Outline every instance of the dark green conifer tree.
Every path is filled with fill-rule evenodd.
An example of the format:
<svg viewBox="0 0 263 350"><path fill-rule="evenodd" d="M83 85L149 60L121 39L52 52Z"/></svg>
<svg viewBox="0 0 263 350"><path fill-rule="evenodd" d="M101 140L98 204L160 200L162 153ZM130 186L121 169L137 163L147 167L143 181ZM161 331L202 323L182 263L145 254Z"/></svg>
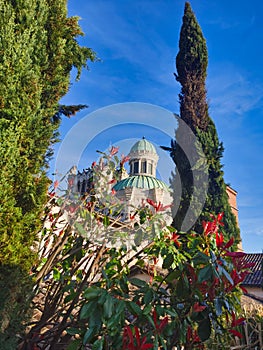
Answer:
<svg viewBox="0 0 263 350"><path fill-rule="evenodd" d="M0 0L1 19L0 24L0 188L0 339L1 349L15 349L16 338L30 301L30 285L29 272L35 258L33 246L40 224L40 218L46 199L49 181L46 175L47 163L46 156L51 144L54 140L59 124L54 117L60 109L58 104L60 99L69 89L70 72L73 66L77 69L77 79L88 59L94 60L95 56L91 49L79 46L76 37L82 34L76 17L67 18L67 0Z"/></svg>
<svg viewBox="0 0 263 350"><path fill-rule="evenodd" d="M179 230L183 229L183 222L188 214L193 220L196 216L199 199L204 191L207 192L202 211L197 221L191 227L199 233L202 229L202 220L210 220L210 214L216 215L224 211L224 228L227 235L234 236L239 241L239 230L237 226L235 217L232 213L228 200L223 174L221 159L223 155L223 146L218 137L215 125L209 115L206 93L206 82L208 58L206 43L199 25L188 1L185 5L182 27L180 32L179 49L176 59L177 74L175 74L176 79L181 85L181 91L179 95L180 107L180 116L176 134L171 146L171 155L176 165L176 173L171 180L174 187L176 211L174 215L173 226ZM208 177L208 187L206 191L206 184L201 182L206 172ZM186 133L184 123L188 125L191 131ZM179 198L176 191L180 186L182 190ZM197 189L194 183L199 183Z"/></svg>

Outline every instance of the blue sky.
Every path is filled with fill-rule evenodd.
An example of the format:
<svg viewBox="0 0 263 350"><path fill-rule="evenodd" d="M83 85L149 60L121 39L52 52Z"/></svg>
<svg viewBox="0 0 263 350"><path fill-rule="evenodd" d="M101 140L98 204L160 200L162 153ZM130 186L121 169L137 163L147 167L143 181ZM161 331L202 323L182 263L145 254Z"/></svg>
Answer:
<svg viewBox="0 0 263 350"><path fill-rule="evenodd" d="M105 150L112 144L119 144L125 154L135 139L145 136L157 146L161 144L168 144L177 124L171 114L179 112L178 94L181 88L173 76L184 7L184 1L178 0L108 0L76 0L69 0L69 14L81 16L80 24L86 36L78 40L96 51L100 61L90 64L89 71L84 71L79 82L72 81L72 85L68 94L61 101L66 104L88 104L89 108L70 119L63 119L61 130L61 139L70 140L66 155L62 152L59 157L65 164L76 163L74 156L75 143L83 144L78 150L78 168L88 167L91 160L97 157L95 149ZM248 252L263 252L263 188L262 184L263 160L263 73L262 65L263 45L263 2L258 0L252 2L236 1L191 0L191 5L207 41L209 60L207 86L210 115L215 122L219 136L225 147L223 162L226 182L238 191L239 219L244 250ZM166 180L173 165L167 155L159 151L163 160L159 176ZM159 116L161 109L164 114Z"/></svg>

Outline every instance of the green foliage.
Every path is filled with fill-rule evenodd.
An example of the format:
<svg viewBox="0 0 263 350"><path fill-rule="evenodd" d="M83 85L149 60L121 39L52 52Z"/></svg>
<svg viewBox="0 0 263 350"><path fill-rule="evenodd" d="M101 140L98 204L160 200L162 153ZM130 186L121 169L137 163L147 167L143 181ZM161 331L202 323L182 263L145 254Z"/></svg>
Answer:
<svg viewBox="0 0 263 350"><path fill-rule="evenodd" d="M12 266L0 265L0 300L1 320L0 339L1 349L11 350L16 349L17 338L13 335L21 328L21 324L30 320L29 308L33 292L31 292L34 284L33 283L32 278L21 269L17 268L17 266L11 267ZM19 285L17 285L17 281L20 281Z"/></svg>
<svg viewBox="0 0 263 350"><path fill-rule="evenodd" d="M47 166L47 160L46 156L52 143L56 137L56 130L59 124L53 122L53 116L57 112L59 99L69 90L69 75L72 67L76 67L79 75L82 67L86 66L87 59L94 60L94 54L89 48L80 48L75 37L82 34L77 22L77 18L67 18L66 0L18 0L12 1L0 0L1 15L0 32L0 139L0 184L1 188L0 199L0 267L18 271L14 275L17 279L17 285L24 285L23 276L28 276L30 269L36 257L32 250L40 224L40 218L44 205L47 200L46 195L49 181L45 173ZM6 327L14 327L7 322L3 327L1 314L13 311L7 297L7 302L0 307L0 325L1 331L5 331ZM4 273L0 278L6 278ZM10 322L14 316L10 315Z"/></svg>
<svg viewBox="0 0 263 350"><path fill-rule="evenodd" d="M36 293L34 300L39 319L31 323L24 344L39 346L43 349L55 349L62 345L68 349L154 349L170 349L174 347L188 349L205 349L209 340L232 339L243 319L235 317L239 306L240 284L248 271L248 267L240 263L243 254L232 252L233 239L227 240L222 229L222 214L205 223L202 234L191 232L179 236L172 227L166 227L161 213L145 210L144 220L141 220L143 208L137 208L137 213L131 222L123 222L115 210L117 200L111 192L108 179L119 175L116 171L117 159L103 154L103 159L108 161L107 165L103 162L93 166L97 186L88 188L87 192L78 197L70 191L72 185L70 184L63 197L57 198L53 190L46 212L46 219L39 248L40 265L35 267ZM131 243L138 229L145 233L144 237L152 237L148 232L154 227L155 237L148 241L144 240L137 246ZM125 229L131 240L122 240ZM106 216L108 225L102 225ZM101 233L99 242L97 232Z"/></svg>
<svg viewBox="0 0 263 350"><path fill-rule="evenodd" d="M202 216L200 217L196 227L201 228L201 221L204 217L206 221L209 217L210 213L216 214L224 211L224 216L223 220L225 227L225 231L229 236L227 237L233 236L236 241L236 245L240 240L240 232L237 226L236 218L232 212L229 202L224 177L223 167L221 163L224 149L222 142L220 142L217 135L216 128L212 120L210 118L206 133L204 132L198 131L198 138L203 147L203 150L206 157L208 168L208 191L206 201L203 210Z"/></svg>
<svg viewBox="0 0 263 350"><path fill-rule="evenodd" d="M208 105L206 97L206 88L205 83L208 58L206 43L199 25L189 3L186 3L184 12L183 21L180 34L179 51L176 58L177 73L176 78L181 85L181 92L179 96L180 106L180 115L179 122L174 141L172 141L170 153L176 165L176 173L171 180L175 193L175 208L179 208L174 216L173 226L181 231L183 222L187 214L191 218L199 218L193 224L192 228L196 231L202 233L202 220L209 220L210 214L216 215L221 212L224 212L224 219L225 229L228 235L234 235L237 244L240 239L240 235L234 215L232 213L228 200L221 161L223 154L223 146L218 137L215 126L208 113ZM201 193L208 193L200 216L197 211L199 198L202 198ZM184 122L192 130L194 137L185 131ZM182 186L182 193L179 199L176 190ZM208 181L202 181L203 174L208 174ZM208 182L208 189L206 189L206 182ZM195 187L195 183L198 183L198 188Z"/></svg>
<svg viewBox="0 0 263 350"><path fill-rule="evenodd" d="M187 74L194 71L198 74L204 78L206 78L206 71L208 63L208 56L205 39L204 39L201 28L198 24L194 14L192 11L190 4L186 1L183 19L183 24L180 33L179 48L179 52L176 58L177 70L179 75L178 78L179 79L187 78Z"/></svg>
<svg viewBox="0 0 263 350"><path fill-rule="evenodd" d="M206 42L203 36L201 29L191 8L190 4L186 2L184 11L183 22L180 33L179 46L179 51L176 57L176 66L177 70L176 79L182 86L181 93L179 94L180 108L180 116L192 129L195 134L197 128L204 130L206 129L208 121L208 107L206 101L206 95L205 80L207 75L206 71L208 63L208 56Z"/></svg>

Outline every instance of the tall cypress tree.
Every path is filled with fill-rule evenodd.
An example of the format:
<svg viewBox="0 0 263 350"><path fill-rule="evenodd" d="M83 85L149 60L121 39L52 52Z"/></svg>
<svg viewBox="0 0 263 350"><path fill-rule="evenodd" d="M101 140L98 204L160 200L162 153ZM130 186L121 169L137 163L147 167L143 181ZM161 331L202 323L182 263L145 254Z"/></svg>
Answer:
<svg viewBox="0 0 263 350"><path fill-rule="evenodd" d="M71 68L76 66L78 77L88 59L94 60L95 56L91 49L79 46L76 37L82 34L76 17L67 18L67 0L0 0L1 17L0 28L0 182L1 189L0 194L0 342L7 349L15 349L15 335L19 330L26 309L30 300L30 285L29 272L35 258L33 251L33 247L40 224L40 217L45 203L49 181L46 175L48 151L56 135L56 131L59 125L54 117L59 111L59 99L68 92Z"/></svg>
<svg viewBox="0 0 263 350"><path fill-rule="evenodd" d="M180 33L179 46L179 51L176 58L176 62L177 74L175 74L176 79L181 85L181 93L179 94L180 110L180 116L184 122L188 124L195 134L197 129L206 130L208 122L208 108L206 98L206 88L205 84L207 73L208 55L205 38L204 38L200 27L191 8L189 3L187 1L184 12L183 21Z"/></svg>
<svg viewBox="0 0 263 350"><path fill-rule="evenodd" d="M181 91L179 95L180 107L180 116L175 138L172 142L171 147L171 155L176 165L176 173L172 180L172 183L174 187L176 212L174 216L173 224L175 228L181 230L185 219L189 212L192 219L196 216L195 210L198 206L199 195L206 190L206 184L199 181L199 188L195 188L195 182L193 176L202 178L201 174L207 172L208 178L208 185L206 197L201 214L193 225L192 228L198 232L202 231L202 221L210 219L211 214L216 215L221 212L224 212L224 228L227 235L233 236L239 241L239 230L229 204L223 174L221 159L223 155L223 146L218 137L215 125L209 115L206 93L206 81L208 60L208 56L206 42L199 25L188 1L185 5L182 27L180 32L179 49L176 59L177 74L175 74L176 79L181 85ZM194 137L188 137L192 133L185 132L184 123L191 129ZM178 197L176 190L181 187L181 196ZM185 152L190 146L192 150L190 153ZM203 154L206 159L201 159ZM189 153L191 161L189 163Z"/></svg>

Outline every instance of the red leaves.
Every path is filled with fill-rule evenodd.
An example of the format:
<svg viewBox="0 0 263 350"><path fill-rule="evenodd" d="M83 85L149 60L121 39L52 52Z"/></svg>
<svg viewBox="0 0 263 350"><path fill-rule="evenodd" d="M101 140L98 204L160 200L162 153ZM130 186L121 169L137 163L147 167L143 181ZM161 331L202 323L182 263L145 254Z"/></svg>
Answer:
<svg viewBox="0 0 263 350"><path fill-rule="evenodd" d="M240 325L243 324L246 319L244 317L237 319L236 318L236 317L233 311L232 312L232 320L231 327L235 327Z"/></svg>
<svg viewBox="0 0 263 350"><path fill-rule="evenodd" d="M59 185L59 181L57 180L55 180L53 184L53 188L50 193L49 191L48 194L51 199L52 198L54 197L56 193L56 189L57 189Z"/></svg>
<svg viewBox="0 0 263 350"><path fill-rule="evenodd" d="M157 264L159 259L157 257L153 257L153 264L156 265Z"/></svg>
<svg viewBox="0 0 263 350"><path fill-rule="evenodd" d="M237 271L243 271L243 273L247 274L250 272L247 269L248 269L254 266L256 264L251 262L247 262L245 261L247 260L243 259L246 255L246 253L240 252L231 252L227 251L225 255L228 256L230 256L232 258L232 262L235 267ZM245 270L246 270L248 271L244 271Z"/></svg>
<svg viewBox="0 0 263 350"><path fill-rule="evenodd" d="M243 269L251 268L251 267L255 266L255 263L253 262L246 263L242 261L242 265L241 263Z"/></svg>
<svg viewBox="0 0 263 350"><path fill-rule="evenodd" d="M222 232L219 233L217 230L216 235L216 242L217 248L224 250L225 250L231 247L234 243L234 238L232 237L225 245L224 242L224 237Z"/></svg>
<svg viewBox="0 0 263 350"><path fill-rule="evenodd" d="M55 180L54 183L54 189L56 190L57 189L59 185L59 181L57 180Z"/></svg>
<svg viewBox="0 0 263 350"><path fill-rule="evenodd" d="M126 326L124 329L123 336L123 350L130 349L134 349L134 342L132 330L131 330L130 326Z"/></svg>
<svg viewBox="0 0 263 350"><path fill-rule="evenodd" d="M152 200L148 198L146 199L147 203L148 203L156 209L157 206L155 202Z"/></svg>
<svg viewBox="0 0 263 350"><path fill-rule="evenodd" d="M121 160L120 165L123 166L125 162L129 161L130 159L130 157L128 156L124 156L122 153L121 158Z"/></svg>
<svg viewBox="0 0 263 350"><path fill-rule="evenodd" d="M140 335L139 327L135 326L132 329L131 326L125 326L123 334L123 345L122 349L125 350L139 350L152 349L155 345L147 342L147 337L145 334L144 336ZM155 333L159 335L160 335L168 323L168 316L165 316L162 320L158 320L158 316L156 310L153 310L153 321L155 329Z"/></svg>
<svg viewBox="0 0 263 350"><path fill-rule="evenodd" d="M216 244L218 248L222 247L224 242L224 238L222 232L219 233L217 230L216 235Z"/></svg>
<svg viewBox="0 0 263 350"><path fill-rule="evenodd" d="M191 285L195 285L198 279L195 269L189 264L187 264L188 272L188 278Z"/></svg>
<svg viewBox="0 0 263 350"><path fill-rule="evenodd" d="M203 281L198 287L200 290L203 296L207 298L209 301L213 301L215 298L217 290L217 286L218 287L220 283L218 278L214 278L212 282L213 283L208 283L207 281Z"/></svg>
<svg viewBox="0 0 263 350"><path fill-rule="evenodd" d="M239 283L243 281L243 279L241 275L234 269L231 273L231 278L233 279L234 285L235 286L239 284Z"/></svg>
<svg viewBox="0 0 263 350"><path fill-rule="evenodd" d="M233 284L229 283L229 281L225 281L225 292L229 293L230 292L238 285L244 280L245 275L238 273L235 269L231 271L230 275L233 281Z"/></svg>
<svg viewBox="0 0 263 350"><path fill-rule="evenodd" d="M119 147L116 147L112 146L110 150L110 156L112 156L118 153L119 149Z"/></svg>
<svg viewBox="0 0 263 350"><path fill-rule="evenodd" d="M244 292L242 293L247 294L248 292L248 291L245 287L244 288L241 284L240 289Z"/></svg>
<svg viewBox="0 0 263 350"><path fill-rule="evenodd" d="M180 238L180 235L177 234L176 231L172 232L171 234L165 235L165 238L167 238L171 241L173 241L178 248L181 246L181 242L177 239Z"/></svg>
<svg viewBox="0 0 263 350"><path fill-rule="evenodd" d="M203 221L202 224L204 231L204 235L207 236L208 234L215 233L217 229L217 225L215 221L209 222L211 221L207 222Z"/></svg>
<svg viewBox="0 0 263 350"><path fill-rule="evenodd" d="M225 244L224 248L227 249L231 247L234 243L234 237L230 237L232 238Z"/></svg>
<svg viewBox="0 0 263 350"><path fill-rule="evenodd" d="M130 220L134 220L137 213L136 211L136 213L132 215L133 214L128 215L130 216Z"/></svg>
<svg viewBox="0 0 263 350"><path fill-rule="evenodd" d="M157 314L156 310L153 310L153 319L156 331L157 334L161 334L164 329L168 323L168 316L165 316L158 324L157 318Z"/></svg>
<svg viewBox="0 0 263 350"><path fill-rule="evenodd" d="M222 221L224 214L223 212L222 212L218 214L216 218L218 225L223 226L224 226L224 223Z"/></svg>
<svg viewBox="0 0 263 350"><path fill-rule="evenodd" d="M224 214L222 213L220 213L216 216L218 217L212 216L213 220L214 221L207 221L209 222L203 221L202 223L204 231L204 235L206 236L209 234L213 233L217 233L219 226L224 226L222 219Z"/></svg>
<svg viewBox="0 0 263 350"><path fill-rule="evenodd" d="M177 238L180 238L180 235L176 234L176 232L173 232L171 237L169 238L177 245L178 249L181 245L181 242L177 240L179 239Z"/></svg>
<svg viewBox="0 0 263 350"><path fill-rule="evenodd" d="M172 204L164 206L160 201L158 204L152 200L148 198L146 199L147 203L148 203L154 208L156 212L164 211L172 206Z"/></svg>
<svg viewBox="0 0 263 350"><path fill-rule="evenodd" d="M200 312L202 312L205 308L206 310L206 306L204 305L200 305L200 303L196 302L193 306L193 311L197 313Z"/></svg>
<svg viewBox="0 0 263 350"><path fill-rule="evenodd" d="M137 326L134 326L134 335L130 326L125 326L123 334L123 345L122 349L125 350L144 350L153 348L154 344L149 343L145 343L147 342L147 340L146 336L142 337L142 339L141 339L139 330Z"/></svg>
<svg viewBox="0 0 263 350"><path fill-rule="evenodd" d="M115 179L113 179L109 181L108 184L112 184L116 183L117 180Z"/></svg>
<svg viewBox="0 0 263 350"><path fill-rule="evenodd" d="M240 332L235 329L232 329L239 326L243 324L244 324L244 323L246 319L244 317L237 319L236 320L236 316L234 312L232 310L232 316L231 329L229 329L229 332L235 336L240 337L238 338L242 338L243 336Z"/></svg>
<svg viewBox="0 0 263 350"><path fill-rule="evenodd" d="M246 276L249 271L243 271L252 265L243 262L242 258L247 254L243 252L229 251L228 249L233 246L234 242L234 238L232 237L227 241L229 242L224 243L224 238L223 233L219 231L219 226L223 225L222 221L223 213L221 213L216 216L218 217L213 217L213 221L207 222L203 222L204 234L206 237L210 234L215 234L216 247L217 247L220 253L222 258L226 257L230 257L232 261L233 269L230 271L225 273L223 272L225 278L223 279L225 291L228 293L232 291L235 287L240 285ZM213 298L214 294L211 290L206 290L211 301ZM217 264L222 266L222 261L219 257L217 260ZM224 267L220 270L224 271ZM204 286L201 287L204 289ZM229 277L228 272L230 275Z"/></svg>
<svg viewBox="0 0 263 350"><path fill-rule="evenodd" d="M233 258L237 257L241 257L244 253L238 252L231 252L226 249L229 249L234 243L234 239L232 236L227 243L224 243L224 237L222 232L219 232L219 228L220 226L224 226L224 224L222 220L224 214L222 213L218 213L217 217L213 216L213 221L209 221L207 222L203 221L202 223L204 231L204 235L207 236L210 234L215 234L216 241L216 245L218 249L226 251L225 256L233 257Z"/></svg>
<svg viewBox="0 0 263 350"><path fill-rule="evenodd" d="M132 329L131 326L125 326L123 334L123 345L122 349L125 350L141 350L152 349L155 345L151 343L147 343L147 337L145 334L144 336L140 335L139 327L135 326ZM160 335L168 323L168 316L166 316L161 320L159 321L158 319L156 310L153 310L153 320L156 334Z"/></svg>
<svg viewBox="0 0 263 350"><path fill-rule="evenodd" d="M238 336L236 337L242 338L243 337L241 333L233 329L230 329L229 332L235 336Z"/></svg>
<svg viewBox="0 0 263 350"><path fill-rule="evenodd" d="M225 256L227 256L235 258L241 258L245 256L247 254L243 252L234 252L226 251Z"/></svg>
<svg viewBox="0 0 263 350"><path fill-rule="evenodd" d="M188 326L187 331L187 344L198 344L198 343L202 346L200 337L198 336L197 331L192 329L191 326Z"/></svg>

